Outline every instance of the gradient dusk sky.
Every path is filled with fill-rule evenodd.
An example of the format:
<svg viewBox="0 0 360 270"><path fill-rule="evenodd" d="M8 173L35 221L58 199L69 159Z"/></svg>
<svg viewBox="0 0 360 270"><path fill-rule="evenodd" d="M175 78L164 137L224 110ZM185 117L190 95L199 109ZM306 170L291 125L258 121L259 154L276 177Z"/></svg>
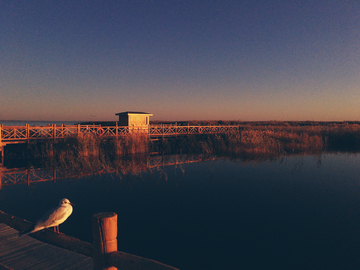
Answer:
<svg viewBox="0 0 360 270"><path fill-rule="evenodd" d="M92 1L79 0L59 1L0 1L0 120L42 120L51 121L116 120L115 113L126 111L142 111L154 114L151 120L238 120L249 121L272 120L312 120L325 121L360 120L360 0L214 0Z"/></svg>

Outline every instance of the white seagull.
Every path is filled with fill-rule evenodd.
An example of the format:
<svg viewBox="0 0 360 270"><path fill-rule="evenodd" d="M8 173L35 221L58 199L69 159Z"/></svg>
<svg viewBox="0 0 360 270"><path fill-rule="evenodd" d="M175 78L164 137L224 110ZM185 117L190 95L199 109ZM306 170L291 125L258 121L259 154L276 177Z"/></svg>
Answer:
<svg viewBox="0 0 360 270"><path fill-rule="evenodd" d="M45 213L41 218L37 220L35 226L19 234L20 235L33 233L46 228L53 227L55 232L59 233L59 229L58 225L63 223L71 214L73 210L72 204L68 199L64 198L59 202L59 206L52 209Z"/></svg>

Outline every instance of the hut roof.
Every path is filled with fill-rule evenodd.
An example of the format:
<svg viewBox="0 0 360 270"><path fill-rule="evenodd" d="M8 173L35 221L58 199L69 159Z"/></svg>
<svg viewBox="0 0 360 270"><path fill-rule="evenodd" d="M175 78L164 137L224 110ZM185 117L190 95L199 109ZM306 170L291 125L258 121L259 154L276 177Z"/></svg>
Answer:
<svg viewBox="0 0 360 270"><path fill-rule="evenodd" d="M114 115L123 115L127 114L125 115L130 114L141 114L148 115L152 116L152 114L144 112L139 112L127 111L125 112L117 113Z"/></svg>

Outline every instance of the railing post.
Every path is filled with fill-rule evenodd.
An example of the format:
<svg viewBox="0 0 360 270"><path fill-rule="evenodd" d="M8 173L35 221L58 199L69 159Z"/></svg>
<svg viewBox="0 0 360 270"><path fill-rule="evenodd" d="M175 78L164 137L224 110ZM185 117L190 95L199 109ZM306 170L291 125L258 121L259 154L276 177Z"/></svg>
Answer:
<svg viewBox="0 0 360 270"><path fill-rule="evenodd" d="M52 134L53 140L55 143L55 135L56 137L55 128L56 124L52 124L51 127L52 125Z"/></svg>
<svg viewBox="0 0 360 270"><path fill-rule="evenodd" d="M77 135L79 138L80 134L80 124L78 124L77 127Z"/></svg>
<svg viewBox="0 0 360 270"><path fill-rule="evenodd" d="M162 123L162 140L164 140L164 125Z"/></svg>
<svg viewBox="0 0 360 270"><path fill-rule="evenodd" d="M93 242L93 269L96 270L110 269L112 270L117 268L109 266L107 258L109 253L117 251L117 214L112 212L106 212L93 215L92 220Z"/></svg>
<svg viewBox="0 0 360 270"><path fill-rule="evenodd" d="M3 124L0 124L0 149L2 149L2 130Z"/></svg>
<svg viewBox="0 0 360 270"><path fill-rule="evenodd" d="M26 136L28 144L29 142L29 138L30 140L29 135L30 137L29 132L29 124L26 124Z"/></svg>

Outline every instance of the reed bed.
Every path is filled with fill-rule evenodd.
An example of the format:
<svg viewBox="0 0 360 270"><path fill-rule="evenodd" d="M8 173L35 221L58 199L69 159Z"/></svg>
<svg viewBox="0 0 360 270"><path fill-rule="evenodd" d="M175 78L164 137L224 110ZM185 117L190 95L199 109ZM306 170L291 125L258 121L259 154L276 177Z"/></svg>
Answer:
<svg viewBox="0 0 360 270"><path fill-rule="evenodd" d="M339 123L323 124L314 125L313 123L306 123L296 125L281 122L278 124L272 123L266 125L250 124L242 125L237 132L223 134L203 135L195 135L179 138L181 139L169 139L163 142L161 150L164 152L187 153L198 153L224 155L269 156L275 156L292 154L296 153L311 154L319 153L325 151L339 151L356 152L360 151L360 124Z"/></svg>
<svg viewBox="0 0 360 270"><path fill-rule="evenodd" d="M28 144L26 149L21 149L21 145L8 146L14 149L6 153L7 166L21 167L60 167L71 173L77 173L81 176L91 171L100 172L109 166L122 173L134 173L145 171L147 167L147 158L150 153L171 154L193 154L212 155L235 158L245 160L261 160L281 157L286 155L303 154L319 154L325 151L336 152L360 152L360 125L356 123L341 123L317 124L304 122L299 124L284 122L270 122L266 125L261 125L257 122L252 124L244 124L240 127L238 132L234 132L222 134L212 134L192 135L156 141L150 141L147 135L143 133L134 133L118 138L103 138L89 134L57 141L46 141L35 144Z"/></svg>

